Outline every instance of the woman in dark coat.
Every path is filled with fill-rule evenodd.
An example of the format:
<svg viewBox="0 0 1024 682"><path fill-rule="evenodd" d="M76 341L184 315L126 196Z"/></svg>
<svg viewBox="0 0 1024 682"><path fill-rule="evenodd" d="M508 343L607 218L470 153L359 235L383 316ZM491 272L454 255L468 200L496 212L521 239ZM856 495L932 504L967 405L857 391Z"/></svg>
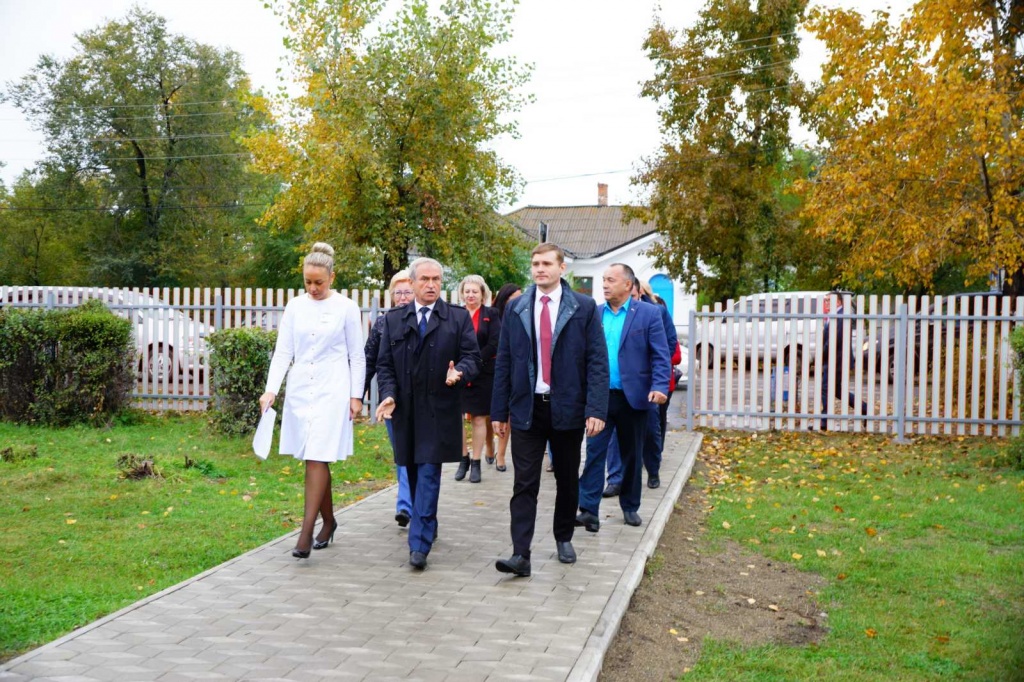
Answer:
<svg viewBox="0 0 1024 682"><path fill-rule="evenodd" d="M522 289L520 285L512 283L506 283L499 290L494 300L494 307L498 314L499 319L503 319L505 309L509 302L522 295ZM505 436L499 436L495 456L495 471L503 472L507 470L506 463L506 453L509 443L510 431L506 430ZM490 422L488 422L488 443L492 442L493 436Z"/></svg>
<svg viewBox="0 0 1024 682"><path fill-rule="evenodd" d="M496 309L483 304L490 299L491 293L484 279L478 275L467 275L459 285L459 296L471 317L481 356L481 370L477 377L467 384L462 393L462 411L470 416L472 432L471 452L463 457L454 479L463 481L468 471L470 483L479 483L481 479L481 460L487 441L494 366L500 332L500 320Z"/></svg>

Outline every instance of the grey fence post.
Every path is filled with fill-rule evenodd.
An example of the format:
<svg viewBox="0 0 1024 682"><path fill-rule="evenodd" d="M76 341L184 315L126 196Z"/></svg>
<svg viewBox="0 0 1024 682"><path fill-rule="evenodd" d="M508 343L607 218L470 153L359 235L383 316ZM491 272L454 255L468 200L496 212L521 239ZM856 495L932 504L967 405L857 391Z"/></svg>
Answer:
<svg viewBox="0 0 1024 682"><path fill-rule="evenodd" d="M50 310L55 307L55 295L53 290L49 289L47 292L46 301L46 309Z"/></svg>
<svg viewBox="0 0 1024 682"><path fill-rule="evenodd" d="M896 368L895 375L896 387L895 406L897 421L896 443L906 443L905 433L906 423L906 376L907 372L906 361L906 352L909 317L907 304L903 304L900 309L897 329L896 360Z"/></svg>
<svg viewBox="0 0 1024 682"><path fill-rule="evenodd" d="M695 380L695 367L696 357L694 339L695 341L696 321L696 309L691 309L689 316L688 345L687 351L688 355L687 380L687 396L686 403L687 409L686 422L688 431L693 431L694 427L694 402Z"/></svg>

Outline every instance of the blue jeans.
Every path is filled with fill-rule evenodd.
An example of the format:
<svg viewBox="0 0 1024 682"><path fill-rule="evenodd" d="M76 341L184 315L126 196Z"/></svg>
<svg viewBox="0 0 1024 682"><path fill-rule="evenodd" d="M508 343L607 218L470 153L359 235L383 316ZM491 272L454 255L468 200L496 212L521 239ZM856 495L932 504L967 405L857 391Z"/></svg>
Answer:
<svg viewBox="0 0 1024 682"><path fill-rule="evenodd" d="M643 453L643 463L649 475L659 476L664 441L661 430L659 405L652 405L647 422L647 432L645 438ZM607 485L622 485L622 467L621 456L617 438L610 438L607 453Z"/></svg>
<svg viewBox="0 0 1024 682"><path fill-rule="evenodd" d="M437 535L437 514L442 466L440 463L422 463L410 465L406 469L408 474L413 507L409 529L408 542L410 552L417 551L428 554Z"/></svg>
<svg viewBox="0 0 1024 682"><path fill-rule="evenodd" d="M396 503L396 514L404 511L411 516L412 510L412 503L407 472L406 467L402 466L396 465L396 470L398 483L398 487ZM385 424L392 447L394 450L393 424L391 420L385 420Z"/></svg>

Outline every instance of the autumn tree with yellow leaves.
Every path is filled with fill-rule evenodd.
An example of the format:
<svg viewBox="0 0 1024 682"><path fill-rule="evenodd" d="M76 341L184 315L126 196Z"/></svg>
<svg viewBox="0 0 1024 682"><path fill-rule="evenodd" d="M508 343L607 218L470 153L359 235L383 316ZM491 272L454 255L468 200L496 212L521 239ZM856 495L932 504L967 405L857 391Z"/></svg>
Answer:
<svg viewBox="0 0 1024 682"><path fill-rule="evenodd" d="M1024 102L1024 3L1019 0L922 0L897 24L884 12L868 20L853 10L812 10L806 27L824 42L829 53L820 87L809 108L806 120L824 144L825 161L814 178L802 187L808 199L805 210L819 236L848 248L843 274L848 281L893 281L904 288L931 288L936 272L952 263L963 263L967 285L1004 268L1010 279L1004 293L1024 293L1024 139L1022 135L1022 106Z"/></svg>
<svg viewBox="0 0 1024 682"><path fill-rule="evenodd" d="M511 58L496 56L494 49L510 37L508 29L515 3L510 0L446 0L433 15L426 0L404 2L392 19L382 16L387 3L377 0L287 0L273 6L288 31L292 75L304 87L300 97L257 100L256 105L275 115L276 125L254 133L247 139L258 169L281 179L284 188L262 218L267 226L303 225L308 240L328 240L341 247L361 247L373 258L383 258L383 281L407 264L410 251L452 262L480 262L482 252L490 263L513 262L517 239L495 212L496 206L513 201L517 178L487 145L498 136L517 133L512 115L525 101L518 92L528 72Z"/></svg>

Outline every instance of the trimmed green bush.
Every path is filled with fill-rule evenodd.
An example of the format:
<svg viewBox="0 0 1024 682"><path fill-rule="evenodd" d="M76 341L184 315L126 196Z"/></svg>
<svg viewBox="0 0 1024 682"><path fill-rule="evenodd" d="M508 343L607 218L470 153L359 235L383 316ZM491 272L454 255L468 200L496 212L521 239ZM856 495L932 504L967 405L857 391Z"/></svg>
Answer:
<svg viewBox="0 0 1024 682"><path fill-rule="evenodd" d="M94 300L72 309L48 310L23 310L8 308L0 311L0 416L7 420L61 426L84 422L105 423L128 403L135 379L134 363L135 347L131 323L114 315L99 301Z"/></svg>
<svg viewBox="0 0 1024 682"><path fill-rule="evenodd" d="M216 428L225 434L238 435L253 433L260 417L258 399L262 395L275 345L277 332L255 328L235 328L216 331L206 339L210 352L211 388L213 398L210 410L212 421Z"/></svg>

